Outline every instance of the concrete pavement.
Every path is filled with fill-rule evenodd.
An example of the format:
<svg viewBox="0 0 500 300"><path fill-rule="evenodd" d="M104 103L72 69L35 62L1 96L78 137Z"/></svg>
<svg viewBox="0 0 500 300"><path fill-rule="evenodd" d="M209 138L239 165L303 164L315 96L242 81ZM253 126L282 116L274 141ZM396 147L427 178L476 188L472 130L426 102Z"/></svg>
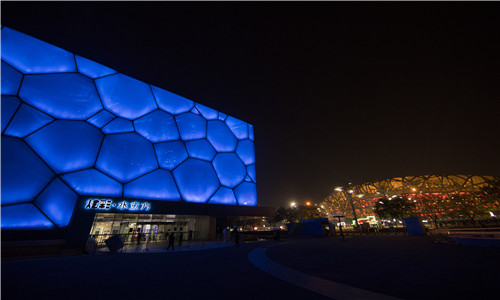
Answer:
<svg viewBox="0 0 500 300"><path fill-rule="evenodd" d="M500 269L500 248L476 248L434 243L427 237L389 236L350 237L345 243L340 238L324 238L291 240L279 243L269 242L243 243L239 249L229 246L197 251L154 252L146 253L123 253L51 258L2 262L2 299L159 299L163 298L180 299L270 299L357 299L379 299L393 297L408 299L480 299L497 294ZM279 271L274 273L260 270L248 258L257 253L265 266ZM280 275L287 274L293 280L280 279ZM349 288L356 293L345 293Z"/></svg>

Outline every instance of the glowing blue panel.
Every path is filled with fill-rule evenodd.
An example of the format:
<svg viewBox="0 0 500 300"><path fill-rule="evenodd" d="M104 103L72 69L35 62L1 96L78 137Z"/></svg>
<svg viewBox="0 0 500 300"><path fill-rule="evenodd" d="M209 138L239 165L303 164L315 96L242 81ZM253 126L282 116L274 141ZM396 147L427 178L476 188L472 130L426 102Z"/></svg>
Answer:
<svg viewBox="0 0 500 300"><path fill-rule="evenodd" d="M115 74L95 80L99 92L103 101L104 106L110 111L121 117L129 119L135 119L148 113L157 108L155 100L148 85L142 82L122 74Z"/></svg>
<svg viewBox="0 0 500 300"><path fill-rule="evenodd" d="M126 184L124 190L124 197L129 198L153 199L170 200L180 200L180 196L173 178L170 172L165 170L157 170Z"/></svg>
<svg viewBox="0 0 500 300"><path fill-rule="evenodd" d="M208 121L207 138L215 149L219 152L231 152L235 150L238 141L234 135L225 123L221 121Z"/></svg>
<svg viewBox="0 0 500 300"><path fill-rule="evenodd" d="M225 114L221 112L219 112L219 120L224 121L226 120L228 116Z"/></svg>
<svg viewBox="0 0 500 300"><path fill-rule="evenodd" d="M172 115L160 110L157 110L153 112L134 121L134 124L137 132L146 138L154 143L175 140L179 140L179 135L175 121Z"/></svg>
<svg viewBox="0 0 500 300"><path fill-rule="evenodd" d="M208 120L213 120L218 118L218 112L215 110L208 107L204 106L200 104L196 104L196 107L203 117Z"/></svg>
<svg viewBox="0 0 500 300"><path fill-rule="evenodd" d="M248 130L247 123L233 117L229 116L225 121L229 127L233 132L238 139L244 139L248 138Z"/></svg>
<svg viewBox="0 0 500 300"><path fill-rule="evenodd" d="M76 63L77 63L78 71L79 72L90 77L94 79L100 77L117 73L116 71L100 64L85 58L75 55Z"/></svg>
<svg viewBox="0 0 500 300"><path fill-rule="evenodd" d="M248 182L252 182L252 180L248 175L245 177L245 181Z"/></svg>
<svg viewBox="0 0 500 300"><path fill-rule="evenodd" d="M67 72L76 72L76 68L74 60L73 54L67 51L27 35L6 27L3 27L1 37L1 58L12 66L24 73L44 73Z"/></svg>
<svg viewBox="0 0 500 300"><path fill-rule="evenodd" d="M154 145L160 166L166 169L171 170L178 166L181 163L188 158L188 155L185 148L184 144L180 141L175 141L171 142L168 142L156 144Z"/></svg>
<svg viewBox="0 0 500 300"><path fill-rule="evenodd" d="M100 130L85 122L81 121L73 121L57 120L26 138L26 142L47 162L52 169L58 173L69 172L91 167L93 166L97 156L103 135Z"/></svg>
<svg viewBox="0 0 500 300"><path fill-rule="evenodd" d="M28 228L33 229L50 228L55 226L32 204L18 204L20 205L6 206L2 207L1 214L1 229L26 229Z"/></svg>
<svg viewBox="0 0 500 300"><path fill-rule="evenodd" d="M154 95L157 101L160 108L172 114L178 114L182 113L187 112L192 108L194 104L193 101L189 100L185 98L170 92L159 88L154 86L151 86Z"/></svg>
<svg viewBox="0 0 500 300"><path fill-rule="evenodd" d="M5 134L13 136L22 138L30 134L36 130L42 127L53 120L51 117L27 105L23 104L16 114L6 131Z"/></svg>
<svg viewBox="0 0 500 300"><path fill-rule="evenodd" d="M175 116L177 123L178 127L182 140L191 140L198 139L206 137L206 125L207 121L202 117L192 113L186 113L179 115Z"/></svg>
<svg viewBox="0 0 500 300"><path fill-rule="evenodd" d="M232 188L234 187L243 181L246 175L246 170L245 166L237 156L233 153L218 153L213 162L213 165L216 171L222 185Z"/></svg>
<svg viewBox="0 0 500 300"><path fill-rule="evenodd" d="M92 80L80 74L45 74L43 75L29 75L25 76L19 95L21 99L43 111L57 118L84 120L88 118L103 108Z"/></svg>
<svg viewBox="0 0 500 300"><path fill-rule="evenodd" d="M1 66L1 95L16 95L20 85L22 78L22 74L2 61Z"/></svg>
<svg viewBox="0 0 500 300"><path fill-rule="evenodd" d="M116 181L98 171L94 169L88 169L63 175L62 178L74 189L81 195L109 196L114 196L118 197L122 196L122 185Z"/></svg>
<svg viewBox="0 0 500 300"><path fill-rule="evenodd" d="M3 133L3 131L10 120L19 106L20 102L18 98L14 96L1 96L1 129Z"/></svg>
<svg viewBox="0 0 500 300"><path fill-rule="evenodd" d="M211 164L207 162L190 158L184 162L177 168L173 172L174 177L180 190L183 200L190 202L206 202L219 187L219 182L216 174Z"/></svg>
<svg viewBox="0 0 500 300"><path fill-rule="evenodd" d="M196 158L209 161L212 161L216 153L214 149L206 139L204 139L200 140L190 141L186 142L186 146L189 156L193 158Z"/></svg>
<svg viewBox="0 0 500 300"><path fill-rule="evenodd" d="M245 164L246 165L254 164L255 163L255 159L254 146L253 142L249 140L244 140L239 142L237 147L236 152L241 159Z"/></svg>
<svg viewBox="0 0 500 300"><path fill-rule="evenodd" d="M157 168L158 166L152 144L135 133L126 133L105 136L97 162L96 167L100 170L114 178L122 182L126 182L136 178Z"/></svg>
<svg viewBox="0 0 500 300"><path fill-rule="evenodd" d="M253 181L254 182L256 182L256 173L255 164L247 166L247 173Z"/></svg>
<svg viewBox="0 0 500 300"><path fill-rule="evenodd" d="M257 195L256 186L254 183L244 182L234 189L235 194L239 205L248 206L256 206L257 204Z"/></svg>
<svg viewBox="0 0 500 300"><path fill-rule="evenodd" d="M200 115L200 112L198 111L196 107L193 107L191 110L191 112L195 114Z"/></svg>
<svg viewBox="0 0 500 300"><path fill-rule="evenodd" d="M208 203L217 204L236 205L237 203L235 196L232 189L221 187L212 197Z"/></svg>
<svg viewBox="0 0 500 300"><path fill-rule="evenodd" d="M2 136L1 140L2 144L1 158L2 162L1 169L2 173L1 180L1 200L2 204L10 204L33 200L40 191L49 183L53 176L51 171L21 139Z"/></svg>
<svg viewBox="0 0 500 300"><path fill-rule="evenodd" d="M87 121L95 126L99 128L101 128L111 121L115 116L112 114L104 110L101 111L89 119Z"/></svg>
<svg viewBox="0 0 500 300"><path fill-rule="evenodd" d="M134 127L132 123L132 121L121 118L116 118L108 124L103 128L103 132L107 134L117 133L132 132L134 131Z"/></svg>
<svg viewBox="0 0 500 300"><path fill-rule="evenodd" d="M40 209L58 226L67 226L72 216L75 205L78 197L68 186L63 183L60 179L56 178L37 198L35 202Z"/></svg>
<svg viewBox="0 0 500 300"><path fill-rule="evenodd" d="M248 123L249 129L249 139L252 141L254 141L254 129L253 125L249 124Z"/></svg>

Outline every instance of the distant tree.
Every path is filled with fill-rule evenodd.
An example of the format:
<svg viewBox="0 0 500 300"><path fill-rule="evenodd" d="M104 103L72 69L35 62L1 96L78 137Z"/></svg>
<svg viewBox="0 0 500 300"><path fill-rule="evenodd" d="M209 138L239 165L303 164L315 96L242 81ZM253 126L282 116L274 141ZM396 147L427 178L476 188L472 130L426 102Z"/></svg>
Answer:
<svg viewBox="0 0 500 300"><path fill-rule="evenodd" d="M403 218L411 216L414 214L412 210L416 207L415 203L405 197L400 197L390 198L384 197L375 204L374 211L380 218L385 219L394 219L398 220L403 221Z"/></svg>
<svg viewBox="0 0 500 300"><path fill-rule="evenodd" d="M352 212L352 208L348 199L345 194L346 193L339 192L341 193L335 193L335 194L328 197L321 205L323 205L327 211L333 215L341 215L345 216L349 218L353 218Z"/></svg>
<svg viewBox="0 0 500 300"><path fill-rule="evenodd" d="M323 217L324 213L322 211L318 210L316 206L310 205L298 205L298 206L287 208L280 207L277 211L275 215L271 218L271 222L279 223L280 222L299 222L300 220L307 219L319 218Z"/></svg>
<svg viewBox="0 0 500 300"><path fill-rule="evenodd" d="M469 218L474 226L478 224L482 226L482 227L486 227L479 218L488 216L490 211L498 211L499 206L498 201L492 191L488 191L492 194L485 193L485 191L482 191L478 193L464 193L456 194L451 196L451 206L453 210L453 214L459 216L465 216Z"/></svg>

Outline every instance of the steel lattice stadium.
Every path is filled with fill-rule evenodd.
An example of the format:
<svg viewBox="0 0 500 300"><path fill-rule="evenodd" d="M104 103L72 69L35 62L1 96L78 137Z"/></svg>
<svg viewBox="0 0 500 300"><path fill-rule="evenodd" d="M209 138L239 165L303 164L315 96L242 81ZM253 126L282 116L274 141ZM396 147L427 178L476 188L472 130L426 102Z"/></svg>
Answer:
<svg viewBox="0 0 500 300"><path fill-rule="evenodd" d="M376 202L383 198L404 197L414 202L416 207L411 213L421 218L447 220L455 218L460 218L460 214L466 212L467 208L463 204L467 204L477 217L489 217L500 209L499 195L500 189L500 178L493 176L467 175L424 175L416 176L396 177L379 181L367 182L362 184L339 188L322 203L331 214L342 215L353 219L353 210L350 202L351 198L358 219L362 220L375 215L373 208ZM457 203L458 197L462 203ZM465 207L461 210L456 208Z"/></svg>

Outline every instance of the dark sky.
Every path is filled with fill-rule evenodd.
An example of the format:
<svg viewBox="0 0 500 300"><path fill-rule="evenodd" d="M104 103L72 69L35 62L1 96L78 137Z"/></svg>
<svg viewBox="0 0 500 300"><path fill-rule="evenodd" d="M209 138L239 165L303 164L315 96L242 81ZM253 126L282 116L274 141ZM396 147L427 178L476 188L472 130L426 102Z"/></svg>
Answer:
<svg viewBox="0 0 500 300"><path fill-rule="evenodd" d="M355 183L399 176L433 174L478 174L500 176L500 11L498 3L421 3L298 2L178 3L163 2L133 3L102 2L72 3L50 2L46 3L2 2L2 24L34 36L145 82L161 87L255 125L255 132L259 205L270 206L287 205L291 200L319 202L332 192L334 187L349 181Z"/></svg>

